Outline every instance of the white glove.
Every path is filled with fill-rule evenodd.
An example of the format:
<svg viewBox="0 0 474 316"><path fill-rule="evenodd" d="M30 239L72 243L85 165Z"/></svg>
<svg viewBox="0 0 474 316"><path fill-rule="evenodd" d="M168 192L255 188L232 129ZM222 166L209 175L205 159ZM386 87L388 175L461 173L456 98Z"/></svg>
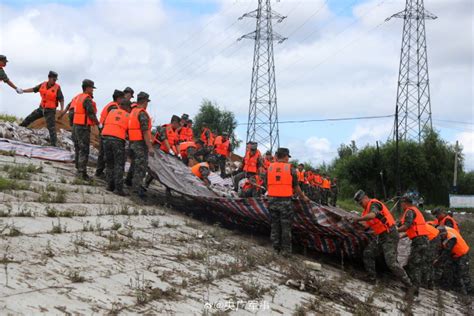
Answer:
<svg viewBox="0 0 474 316"><path fill-rule="evenodd" d="M23 94L25 92L20 88L16 88L16 92L19 94Z"/></svg>

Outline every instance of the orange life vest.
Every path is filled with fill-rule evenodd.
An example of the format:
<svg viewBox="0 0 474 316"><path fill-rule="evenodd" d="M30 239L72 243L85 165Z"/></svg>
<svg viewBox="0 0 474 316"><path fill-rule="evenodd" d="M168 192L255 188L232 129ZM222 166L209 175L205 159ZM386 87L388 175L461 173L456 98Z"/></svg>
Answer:
<svg viewBox="0 0 474 316"><path fill-rule="evenodd" d="M192 128L187 127L183 126L180 130L179 135L179 141L184 142L189 141L193 141L193 139L194 137Z"/></svg>
<svg viewBox="0 0 474 316"><path fill-rule="evenodd" d="M371 199L368 203L365 209L362 214L362 217L370 213L371 206L374 202L378 203L382 206L382 210L379 212L382 216L382 220L375 218L366 222L369 227L374 231L375 235L378 235L388 231L394 224L395 226L395 221L392 215L386 206L381 202L376 199Z"/></svg>
<svg viewBox="0 0 474 316"><path fill-rule="evenodd" d="M428 233L428 238L430 241L436 238L439 234L439 230L433 226L429 224L426 224L426 229Z"/></svg>
<svg viewBox="0 0 474 316"><path fill-rule="evenodd" d="M118 103L114 101L112 101L105 106L101 112L99 123L104 124L106 120L107 116L109 112L110 107L116 106L114 107L119 108Z"/></svg>
<svg viewBox="0 0 474 316"><path fill-rule="evenodd" d="M73 124L78 125L83 125L92 126L96 123L89 118L83 105L84 101L88 98L90 98L92 102L93 106L93 112L97 114L97 109L95 101L94 101L90 95L85 93L82 93L78 95L72 100L72 106L70 107L74 108L74 113Z"/></svg>
<svg viewBox="0 0 474 316"><path fill-rule="evenodd" d="M244 158L244 165L243 169L245 172L256 173L257 173L258 160L260 159L261 155L259 150L257 150L255 154L252 156L250 156L250 149L246 154Z"/></svg>
<svg viewBox="0 0 474 316"><path fill-rule="evenodd" d="M303 183L305 182L305 172L303 169L302 171L296 170L298 181L298 182Z"/></svg>
<svg viewBox="0 0 474 316"><path fill-rule="evenodd" d="M187 149L190 148L196 148L196 146L195 142L191 141L186 141L188 142L183 142L179 144L179 148L180 154L182 158L187 158Z"/></svg>
<svg viewBox="0 0 474 316"><path fill-rule="evenodd" d="M47 83L48 82L43 82L39 88L39 92L41 96L41 101L40 106L45 109L53 109L57 108L58 105L57 94L60 88L59 84L54 83L52 87L48 88Z"/></svg>
<svg viewBox="0 0 474 316"><path fill-rule="evenodd" d="M438 226L439 224L437 219L434 220L425 222L431 226Z"/></svg>
<svg viewBox="0 0 474 316"><path fill-rule="evenodd" d="M459 232L454 229L450 227L446 227L447 235L446 239L443 243L443 247L445 247L446 242L453 238L456 238L456 243L452 250L452 254L451 252L453 258L458 258L468 253L469 251L469 247L466 242L462 237Z"/></svg>
<svg viewBox="0 0 474 316"><path fill-rule="evenodd" d="M405 222L405 219L406 215L409 210L413 211L416 215L412 224L407 230L406 233L409 239L412 239L419 236L424 236L428 235L428 232L426 228L426 223L424 219L423 214L415 207L413 206L406 209L401 219L402 226Z"/></svg>
<svg viewBox="0 0 474 316"><path fill-rule="evenodd" d="M313 179L313 184L316 186L321 187L323 183L323 180L320 174L314 174Z"/></svg>
<svg viewBox="0 0 474 316"><path fill-rule="evenodd" d="M214 135L209 128L203 128L200 138L203 142L204 142L205 146L212 146L214 143ZM207 138L206 133L209 132L209 139Z"/></svg>
<svg viewBox="0 0 474 316"><path fill-rule="evenodd" d="M274 162L269 165L267 176L268 196L273 197L293 197L293 180L291 172L291 164L287 163L279 162Z"/></svg>
<svg viewBox="0 0 474 316"><path fill-rule="evenodd" d="M274 162L272 157L270 160L269 158L268 160L265 156L263 164L264 165L264 169L266 169L267 170L271 163Z"/></svg>
<svg viewBox="0 0 474 316"><path fill-rule="evenodd" d="M324 189L330 190L331 187L330 180L329 180L325 178L323 178L322 181L321 187Z"/></svg>
<svg viewBox="0 0 474 316"><path fill-rule="evenodd" d="M130 113L128 129L129 136L129 140L132 141L140 141L144 140L143 134L140 125L139 119L139 115L141 112L145 113L148 117L148 129L146 133L149 135L150 141L151 139L151 134L152 122L150 117L146 110L142 108L134 107Z"/></svg>
<svg viewBox="0 0 474 316"><path fill-rule="evenodd" d="M102 136L112 136L120 139L125 140L129 122L129 114L127 111L120 109L112 109L108 114L106 119L104 125L102 132Z"/></svg>
<svg viewBox="0 0 474 316"><path fill-rule="evenodd" d="M176 147L178 143L179 137L177 133L173 128L171 124L164 124L163 127L165 131L166 137L168 141L170 147L176 155L177 154L178 154ZM160 148L166 152L168 152L168 150L164 142L163 142L161 146L163 148Z"/></svg>
<svg viewBox="0 0 474 316"><path fill-rule="evenodd" d="M444 217L439 223L440 226L446 226L445 222L449 219L453 224L454 227L452 228L454 229L458 232L460 232L459 226L458 225L456 221L450 216L448 215Z"/></svg>
<svg viewBox="0 0 474 316"><path fill-rule="evenodd" d="M202 163L198 163L192 167L191 168L192 173L196 176L201 179L203 179L203 177L200 171L200 168L203 167L209 168L209 164L206 162L200 162Z"/></svg>
<svg viewBox="0 0 474 316"><path fill-rule="evenodd" d="M223 141L223 137L221 136L217 136L214 142L215 147L215 151L216 153L225 157L227 157L229 156L229 152L230 142L228 138L226 141Z"/></svg>

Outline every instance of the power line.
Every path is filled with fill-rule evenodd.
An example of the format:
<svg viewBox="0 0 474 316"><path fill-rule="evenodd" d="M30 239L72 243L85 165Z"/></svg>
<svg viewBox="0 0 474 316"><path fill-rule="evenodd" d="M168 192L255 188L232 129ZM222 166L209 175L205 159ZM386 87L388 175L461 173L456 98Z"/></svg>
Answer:
<svg viewBox="0 0 474 316"><path fill-rule="evenodd" d="M341 121L362 120L380 119L385 118L389 118L394 117L394 113L389 115L369 116L351 117L333 118L317 119L299 120L295 120L279 121L279 124L297 124L301 123L320 122L328 122ZM247 122L245 123L239 123L236 125L248 125L249 123ZM269 124L266 122L262 122L264 123L257 123L260 124Z"/></svg>
<svg viewBox="0 0 474 316"><path fill-rule="evenodd" d="M474 122L460 121L452 120L436 119L432 119L435 121L449 123L461 124L468 125L474 125Z"/></svg>

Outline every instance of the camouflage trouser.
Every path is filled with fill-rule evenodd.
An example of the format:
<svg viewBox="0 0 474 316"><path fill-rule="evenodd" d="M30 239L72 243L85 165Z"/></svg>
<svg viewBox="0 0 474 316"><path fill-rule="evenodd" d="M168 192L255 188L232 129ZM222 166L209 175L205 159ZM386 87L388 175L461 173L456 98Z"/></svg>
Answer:
<svg viewBox="0 0 474 316"><path fill-rule="evenodd" d="M470 275L469 258L469 253L465 255L453 260L453 265L455 285L458 291L464 294L472 294L472 288Z"/></svg>
<svg viewBox="0 0 474 316"><path fill-rule="evenodd" d="M376 278L376 258L382 253L385 259L387 265L394 275L406 285L411 285L411 281L405 271L398 262L397 257L397 250L399 238L398 233L394 226L390 231L379 235L372 239L363 251L363 260L365 268L371 278Z"/></svg>
<svg viewBox="0 0 474 316"><path fill-rule="evenodd" d="M256 175L255 173L248 173L243 171L234 176L234 188L235 192L238 192L239 188L239 183L242 179L247 178L248 178L252 177Z"/></svg>
<svg viewBox="0 0 474 316"><path fill-rule="evenodd" d="M271 239L273 246L274 250L280 251L284 254L291 254L292 250L292 231L291 233L293 219L294 215L292 201L290 198L269 198L269 210L271 217Z"/></svg>
<svg viewBox="0 0 474 316"><path fill-rule="evenodd" d="M427 258L428 246L428 238L425 236L419 236L412 239L410 253L407 264L407 271L410 278L414 286L418 287L421 285L422 281L423 274L426 273Z"/></svg>
<svg viewBox="0 0 474 316"><path fill-rule="evenodd" d="M38 119L44 116L46 123L46 125L50 135L50 142L51 146L56 146L57 142L57 138L55 126L56 126L55 117L56 113L56 109L44 109L40 107L35 110L28 116L24 120L20 125L21 126L26 127Z"/></svg>
<svg viewBox="0 0 474 316"><path fill-rule="evenodd" d="M426 254L426 262L427 260L426 268L423 279L423 283L429 286L430 287L434 286L435 280L435 273L436 267L434 267L433 263L438 256L439 255L440 245L440 237L438 236L432 240L428 242L428 248Z"/></svg>
<svg viewBox="0 0 474 316"><path fill-rule="evenodd" d="M112 190L123 191L124 160L125 162L125 141L118 138L112 137L103 137L102 139L103 143L105 160L106 170L106 180L108 188Z"/></svg>
<svg viewBox="0 0 474 316"><path fill-rule="evenodd" d="M73 125L74 111L72 110L71 109L68 113L68 117L69 123L71 127L72 130Z"/></svg>
<svg viewBox="0 0 474 316"><path fill-rule="evenodd" d="M336 206L338 193L333 191L331 191L331 204L332 206Z"/></svg>
<svg viewBox="0 0 474 316"><path fill-rule="evenodd" d="M105 155L104 140L102 136L100 138L99 150L97 164L96 171L96 175L100 175L103 174L104 171L106 166Z"/></svg>
<svg viewBox="0 0 474 316"><path fill-rule="evenodd" d="M132 188L134 192L140 192L146 173L148 166L148 150L146 145L144 141L131 141L130 144L130 148L129 153L131 160L131 165L127 175L127 182L132 182Z"/></svg>
<svg viewBox="0 0 474 316"><path fill-rule="evenodd" d="M226 157L222 155L219 155L218 159L218 163L220 172L220 176L223 178L227 177L226 176L226 169L225 171L226 165Z"/></svg>
<svg viewBox="0 0 474 316"><path fill-rule="evenodd" d="M87 166L89 157L90 143L90 134L91 130L89 126L78 125L74 125L73 127L76 141L77 145L77 149L76 153L77 157L77 168L79 173L83 175L87 175Z"/></svg>

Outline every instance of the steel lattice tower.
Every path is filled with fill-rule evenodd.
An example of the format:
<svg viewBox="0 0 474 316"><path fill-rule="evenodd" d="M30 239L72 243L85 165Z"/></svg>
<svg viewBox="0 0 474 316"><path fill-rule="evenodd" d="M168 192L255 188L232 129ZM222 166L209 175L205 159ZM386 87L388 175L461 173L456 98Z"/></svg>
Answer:
<svg viewBox="0 0 474 316"><path fill-rule="evenodd" d="M258 0L258 8L255 10L243 15L240 19L247 17L256 18L256 30L239 38L253 39L255 41L250 96L247 133L247 142L254 141L258 143L260 147L273 151L279 146L278 117L274 57L273 41L283 42L286 39L273 31L272 22L275 19L278 23L287 17L282 16L271 9L271 0Z"/></svg>
<svg viewBox="0 0 474 316"><path fill-rule="evenodd" d="M397 132L399 140L412 140L421 141L423 131L427 128L432 129L431 106L429 83L425 23L425 19L436 19L437 17L424 9L424 0L406 0L406 6L404 10L393 15L387 20L393 17L404 19L400 60L396 107L396 114L394 126L394 139Z"/></svg>

